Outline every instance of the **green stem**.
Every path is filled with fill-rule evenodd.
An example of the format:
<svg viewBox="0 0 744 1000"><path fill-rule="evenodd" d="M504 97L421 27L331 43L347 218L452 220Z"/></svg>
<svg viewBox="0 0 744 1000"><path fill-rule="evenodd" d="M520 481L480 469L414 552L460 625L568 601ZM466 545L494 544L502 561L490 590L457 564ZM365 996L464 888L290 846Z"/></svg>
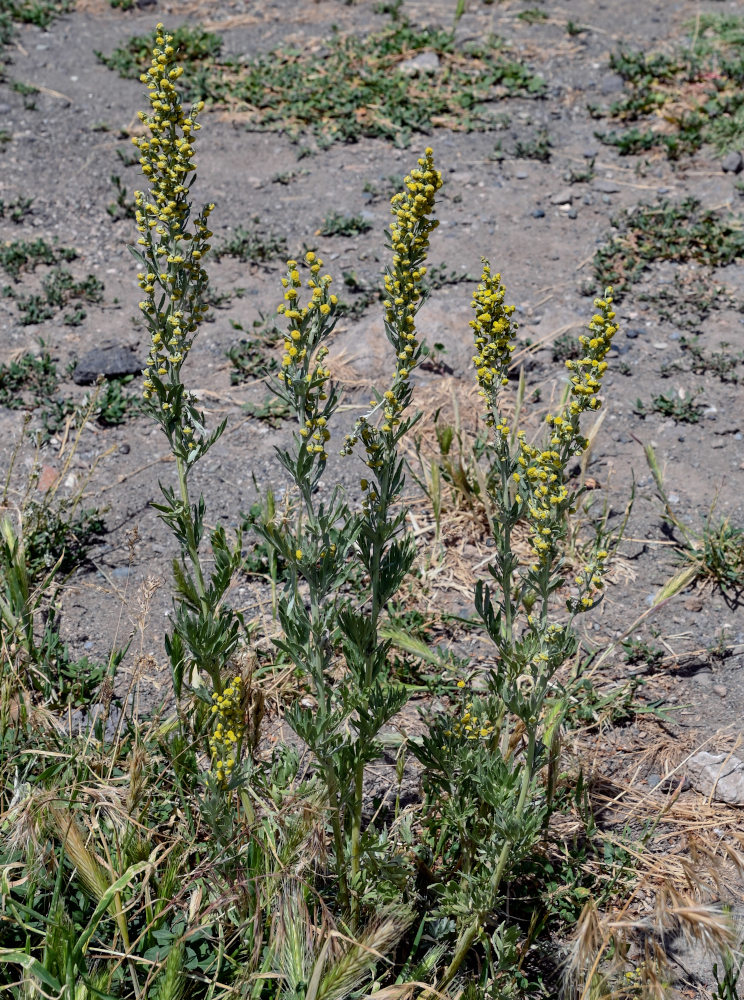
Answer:
<svg viewBox="0 0 744 1000"><path fill-rule="evenodd" d="M206 617L210 616L211 612L206 596L206 588L197 545L188 489L186 466L182 457L175 454L179 482L179 486L183 509L182 518L182 523L185 529L188 555L193 569L197 592L202 613ZM218 694L222 693L223 687L219 667L216 670L211 662L202 664L208 673L214 689Z"/></svg>
<svg viewBox="0 0 744 1000"><path fill-rule="evenodd" d="M335 774L331 763L323 764L331 814L331 821L336 859L336 870L338 881L338 896L340 905L343 910L347 910L349 906L349 890L346 873L344 841L341 823L341 806Z"/></svg>
<svg viewBox="0 0 744 1000"><path fill-rule="evenodd" d="M437 987L441 993L455 976L475 940L481 932L486 917L495 904L496 898L515 839L507 839L503 844L495 870L490 882L490 902L488 908L482 908L461 934L456 945L454 956ZM517 824L522 820L533 772L537 733L535 725L529 732L527 755L522 775L522 783L515 813Z"/></svg>
<svg viewBox="0 0 744 1000"><path fill-rule="evenodd" d="M363 761L359 761L355 766L354 779L354 802L351 837L351 877L352 887L356 882L361 868L361 835L364 767ZM357 893L352 888L351 897L351 930L356 930L359 924L359 901Z"/></svg>
<svg viewBox="0 0 744 1000"><path fill-rule="evenodd" d="M184 510L182 520L186 530L187 544L187 550L194 570L198 594L203 612L208 613L208 606L206 600L206 588L198 552L191 512L191 507L187 481L187 472L185 464L182 458L176 454L176 461L181 499Z"/></svg>

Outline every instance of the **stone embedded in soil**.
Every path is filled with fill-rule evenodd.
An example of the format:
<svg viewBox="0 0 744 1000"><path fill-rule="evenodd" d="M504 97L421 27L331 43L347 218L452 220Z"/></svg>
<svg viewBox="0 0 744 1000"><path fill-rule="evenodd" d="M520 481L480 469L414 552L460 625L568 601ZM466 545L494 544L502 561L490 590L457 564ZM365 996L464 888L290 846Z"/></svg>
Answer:
<svg viewBox="0 0 744 1000"><path fill-rule="evenodd" d="M603 95L613 94L623 90L624 86L624 80L621 75L614 73L604 75L600 82L600 90Z"/></svg>
<svg viewBox="0 0 744 1000"><path fill-rule="evenodd" d="M601 193L608 194L616 193L620 191L620 187L613 181L608 179L597 179L594 183L594 188Z"/></svg>
<svg viewBox="0 0 744 1000"><path fill-rule="evenodd" d="M551 205L559 205L570 204L573 199L573 192L571 188L563 188L554 194L551 198Z"/></svg>
<svg viewBox="0 0 744 1000"><path fill-rule="evenodd" d="M403 61L396 67L398 71L410 76L416 76L424 74L432 74L438 71L440 67L440 62L439 57L436 52L430 51L425 51L412 58Z"/></svg>
<svg viewBox="0 0 744 1000"><path fill-rule="evenodd" d="M689 759L687 766L687 772L692 786L700 793L731 805L744 805L744 761L730 754L712 754L702 750Z"/></svg>
<svg viewBox="0 0 744 1000"><path fill-rule="evenodd" d="M721 161L721 167L724 172L739 173L744 166L744 161L740 152L731 152L724 157Z"/></svg>
<svg viewBox="0 0 744 1000"><path fill-rule="evenodd" d="M58 476L58 471L52 466L44 465L41 470L36 488L41 492L47 492L57 480Z"/></svg>
<svg viewBox="0 0 744 1000"><path fill-rule="evenodd" d="M105 343L98 347L93 349L85 354L78 362L72 376L74 382L79 385L94 384L100 374L110 378L117 378L140 373L144 367L141 361L130 348L116 343Z"/></svg>

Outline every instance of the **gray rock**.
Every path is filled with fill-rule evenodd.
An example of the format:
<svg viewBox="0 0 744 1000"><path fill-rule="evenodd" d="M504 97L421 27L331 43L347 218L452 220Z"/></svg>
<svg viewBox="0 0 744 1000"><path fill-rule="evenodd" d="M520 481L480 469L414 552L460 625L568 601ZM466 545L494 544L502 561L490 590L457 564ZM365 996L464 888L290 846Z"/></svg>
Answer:
<svg viewBox="0 0 744 1000"><path fill-rule="evenodd" d="M744 161L740 152L731 152L724 157L721 161L721 166L723 171L738 174L744 166Z"/></svg>
<svg viewBox="0 0 744 1000"><path fill-rule="evenodd" d="M557 205L570 204L573 199L573 192L570 187L566 187L555 193L551 198L551 205Z"/></svg>
<svg viewBox="0 0 744 1000"><path fill-rule="evenodd" d="M624 86L624 81L623 77L615 73L611 73L603 76L600 81L600 90L603 95L609 95L623 90Z"/></svg>
<svg viewBox="0 0 744 1000"><path fill-rule="evenodd" d="M114 378L141 373L143 366L142 362L129 347L113 342L104 342L101 346L93 349L85 354L78 362L72 376L75 383L79 385L87 385L95 383L100 374L110 378Z"/></svg>
<svg viewBox="0 0 744 1000"><path fill-rule="evenodd" d="M535 218L541 218L545 216L544 210L540 208L535 208L531 214Z"/></svg>
<svg viewBox="0 0 744 1000"><path fill-rule="evenodd" d="M630 328L625 331L626 338L631 339L635 339L645 333L645 331L641 329L635 328Z"/></svg>
<svg viewBox="0 0 744 1000"><path fill-rule="evenodd" d="M424 51L413 57L398 64L397 69L404 74L410 76L429 75L437 72L440 67L440 59L436 52L430 51Z"/></svg>
<svg viewBox="0 0 744 1000"><path fill-rule="evenodd" d="M6 114L10 112L11 110L11 106L5 103L0 103L0 114Z"/></svg>
<svg viewBox="0 0 744 1000"><path fill-rule="evenodd" d="M576 219L578 215L577 211L575 208L571 208L567 213L567 217L571 219Z"/></svg>
<svg viewBox="0 0 744 1000"><path fill-rule="evenodd" d="M732 755L723 753L716 754L700 751L688 760L687 771L691 784L700 793L731 805L744 805L744 761Z"/></svg>
<svg viewBox="0 0 744 1000"><path fill-rule="evenodd" d="M601 193L610 194L619 192L620 188L614 181L607 179L597 179L594 183L594 188Z"/></svg>

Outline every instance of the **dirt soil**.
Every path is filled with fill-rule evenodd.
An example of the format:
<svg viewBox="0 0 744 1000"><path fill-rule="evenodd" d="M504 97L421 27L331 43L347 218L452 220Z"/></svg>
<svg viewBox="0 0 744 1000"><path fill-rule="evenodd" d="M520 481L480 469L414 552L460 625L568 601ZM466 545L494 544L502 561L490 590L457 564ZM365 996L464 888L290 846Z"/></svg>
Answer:
<svg viewBox="0 0 744 1000"><path fill-rule="evenodd" d="M738 178L709 147L673 162L658 152L624 156L594 137L599 124L586 106L611 102L624 86L608 63L620 43L636 49L669 51L690 34L684 25L701 12L736 13L739 4L685 0L535 3L548 17L534 22L518 17L527 4L470 2L455 31L459 41L499 34L546 80L544 96L499 99L500 128L478 133L437 128L401 148L376 138L334 145L298 159L300 145L283 132L249 131L239 116L208 106L197 146L196 201L212 200L216 248L258 216L265 230L285 238L291 256L315 247L340 286L342 271L354 271L362 285L377 283L383 259L388 199L369 190L408 170L425 145L432 145L444 180L430 262L477 280L483 255L500 271L520 322L528 423L534 428L563 387L566 371L550 345L565 332L576 336L593 312L591 296L601 292L591 261L625 208L694 196L706 207L741 212ZM670 720L652 731L679 755L702 745L732 747L741 733L744 714L744 616L737 599L699 582L653 610L653 597L680 567L643 450L653 444L676 516L697 529L712 514L744 529L744 364L736 382L692 371L682 341L697 333L704 353L744 351L744 282L739 261L713 271L696 263L652 262L616 307L620 325L604 390L605 406L586 472L596 484L594 512L607 504L617 525L635 480L636 498L604 602L588 626L587 645L603 649L645 615L631 634L663 651L655 665L626 663L622 648L610 654L601 674L609 684L636 672L643 684L637 696L665 702ZM113 219L107 209L117 198L110 176L118 174L127 193L142 184L138 166L126 167L116 151L132 152L127 136L145 99L141 83L120 78L95 58L156 24L202 23L222 35L227 53L250 56L283 44L308 45L331 32L368 32L389 22L371 0L294 3L287 0L149 4L123 12L100 0L81 0L77 10L54 21L47 30L21 28L0 87L0 126L11 138L0 146L0 199L33 198L32 212L19 223L0 217L0 241L43 238L78 250L69 267L77 279L94 274L105 284L102 303L86 305L81 326L64 325L61 318L24 326L16 299L0 296L0 364L45 344L62 375L61 395L79 398L87 391L71 381L71 365L105 340L131 347L144 363L148 339L138 319L137 267L126 246L135 236L131 219ZM64 586L62 631L76 654L105 658L111 645L136 633L134 648L163 666L142 677L140 693L145 703L165 697L169 686L162 645L163 624L172 607L169 585L174 542L149 505L176 473L160 431L147 417L136 416L115 427L88 424L69 464L70 440L58 432L41 448L38 499L61 472L61 495L85 483L85 505L105 507L106 534ZM227 351L263 315L272 313L279 299L280 258L256 265L225 257L207 263L216 294L224 293L200 335L184 374L200 394L211 425L227 416L229 429L195 473L195 486L207 496L209 522L235 526L256 497L254 482L282 493L285 484L273 450L291 431L286 421L273 428L242 409L268 396L260 380L233 385ZM470 304L472 281L458 281L434 290L420 314L419 328L430 342L444 345L443 365L418 372L419 399L429 414L459 393L464 424L472 427ZM378 308L374 302L360 317L339 322L330 361L348 384L343 419L351 423L374 383L381 385L391 371ZM650 730L639 720L622 730L595 738L596 754L606 771L650 794L664 771L664 754L648 754ZM422 607L471 613L470 580L484 573L485 543L471 528L461 528L449 540L454 569L421 595ZM692 290L725 285L732 298L715 300L706 318L683 323L661 307L658 292L676 288L675 278ZM406 0L403 11L417 25L453 26L454 0ZM374 227L364 235L325 237L315 234L331 211L364 216ZM0 408L0 460L4 473L23 428L23 411ZM655 396L682 399L689 391L701 405L692 424L650 410ZM266 607L266 586L255 578L240 577L233 598L252 617ZM550 136L549 161L515 156L514 149L544 131ZM23 446L12 479L11 502L16 502L34 463L33 449ZM336 458L327 478L355 487L361 469L357 460ZM1 276L19 294L37 290L47 270L43 265L16 284ZM472 640L436 627L433 635L464 653ZM147 618L140 631L142 586L149 578L162 584L150 594ZM38 87L33 103L11 86L13 80ZM412 516L417 527L431 523L412 499ZM587 30L569 35L568 19ZM294 171L290 184L276 180Z"/></svg>

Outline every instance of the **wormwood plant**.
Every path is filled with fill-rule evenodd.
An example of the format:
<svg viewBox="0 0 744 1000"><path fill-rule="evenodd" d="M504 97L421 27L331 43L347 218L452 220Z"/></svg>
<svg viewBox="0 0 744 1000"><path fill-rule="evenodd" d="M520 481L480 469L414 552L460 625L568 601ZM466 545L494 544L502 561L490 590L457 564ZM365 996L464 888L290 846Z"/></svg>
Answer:
<svg viewBox="0 0 744 1000"><path fill-rule="evenodd" d="M267 490L244 520L261 539L253 558L269 574L282 633L276 643L296 682L283 714L300 739L271 746L263 740L261 675L242 618L225 604L232 575L244 557L221 528L210 532L207 572L205 500L190 497L191 472L223 430L208 431L182 370L206 311L210 205L192 218L189 196L199 105L186 113L178 99L175 44L160 26L146 79L152 96L138 148L150 191L136 193L139 276L151 347L143 384L145 404L164 432L175 459L177 487L164 484L157 510L177 540L174 623L166 642L179 714L140 713L135 695L120 698L121 715L113 715L115 651L95 695L79 676L97 669L66 657L59 642L44 649L41 591L54 583L44 569L35 588L30 553L6 521L0 531L0 664L0 985L16 1000L39 996L171 1000L358 1000L362 996L500 1000L549 994L528 963L551 931L589 922L628 882L635 851L597 836L584 784L559 771L559 731L564 718L592 718L592 702L582 700L586 680L566 669L577 653L576 618L599 603L607 554L600 541L579 568L566 545L569 520L582 492L568 480L567 467L588 447L580 425L586 411L596 411L615 325L609 288L568 366L566 395L534 442L504 417L501 395L514 347L513 311L487 262L474 297L474 367L488 431L473 459L458 459L471 479L479 456L490 462L476 493L494 542L492 564L475 591L475 606L494 645L493 668L471 691L463 678L453 704L434 711L420 738L391 732L409 694L395 675L389 623L414 630L416 616L402 611L398 593L414 563L415 545L404 519L401 440L414 424L412 374L428 357L415 320L427 290L426 256L440 178L428 149L394 197L382 304L394 361L391 378L339 446L364 463L359 506L327 483L332 443L339 434L341 393L332 376L327 340L342 309L316 253L286 263L273 382L277 410L292 416L295 430L277 453L292 485L280 501ZM394 773L401 784L407 752L418 756L423 794L404 809L388 798L369 816L369 764L378 762L386 742L399 751ZM608 949L623 972L627 953L609 911L610 934L595 934L574 965L587 971L584 995L615 984ZM68 679L64 702L84 710L59 722L60 689L33 682L20 667L38 655ZM570 799L585 817L578 844L557 840L549 820ZM529 558L520 557L514 538L529 531ZM44 364L29 367L41 385L50 374ZM453 428L441 448L456 461ZM273 334L250 349L272 350Z"/></svg>
<svg viewBox="0 0 744 1000"><path fill-rule="evenodd" d="M412 396L410 374L423 358L423 346L415 331L415 316L423 300L421 292L429 234L438 223L429 219L441 180L429 148L405 181L403 193L393 196L390 241L392 260L385 273L385 331L397 358L391 386L372 400L370 413L361 418L342 446L348 456L360 441L368 471L360 483L363 496L361 513L352 513L338 488L325 503L314 498L326 465L330 426L340 398L325 363L328 350L324 342L334 328L338 298L330 292L331 276L321 274L322 263L312 251L306 255L308 304L301 304L302 281L297 261L288 261L284 302L278 309L288 323L277 394L294 413L299 427L291 448L278 450L279 460L289 474L299 498L296 524L268 522L259 530L290 569L290 584L279 602L279 615L285 637L279 644L311 683L313 707L296 704L286 718L320 763L329 802L340 904L349 910L352 927L359 926L360 904L367 890L363 868L362 818L365 767L381 755L380 731L409 699L406 689L390 678L390 642L380 639L380 616L412 566L416 551L410 533L402 533L405 512L396 508L405 482L403 460L398 454L398 443L416 419L405 415ZM369 580L362 594L342 595L358 560ZM342 648L344 668L340 677L334 667L338 645Z"/></svg>
<svg viewBox="0 0 744 1000"><path fill-rule="evenodd" d="M565 579L563 542L582 490L568 485L568 464L588 447L580 426L582 413L600 409L599 389L608 363L604 360L616 330L610 287L597 305L587 336L580 337L581 358L565 361L571 377L564 402L557 413L547 415L545 440L536 445L528 443L524 432L509 426L500 409L500 392L507 383L516 327L500 279L485 261L482 278L474 297L474 365L486 423L493 431L487 448L493 471L487 482L489 523L497 554L487 569L493 581L476 584L475 606L496 649L497 665L490 673L485 694L465 696L457 720L435 717L416 754L425 766L424 783L433 856L446 859L439 877L443 912L456 916L458 935L450 961L439 984L442 989L456 976L475 941L481 940L489 959L482 981L483 988L509 975L515 960L517 929L503 921L487 934L486 923L505 906L504 888L532 853L553 808L549 779L547 793L539 777L545 766L555 765L557 734L567 702L556 679L557 670L578 651L574 619L600 603L607 550L598 547L570 583ZM513 546L513 533L520 520L530 527L531 561L522 566ZM554 598L561 594L568 615L556 616Z"/></svg>
<svg viewBox="0 0 744 1000"><path fill-rule="evenodd" d="M137 277L146 297L139 305L152 338L145 375L143 396L167 439L176 463L179 491L162 484L163 503L154 505L181 545L181 558L173 563L177 590L174 629L166 642L176 697L180 699L186 667L193 671L195 684L205 672L216 698L223 697L223 671L237 645L241 624L240 616L222 602L240 558L240 537L232 547L221 527L211 533L210 538L214 568L208 578L203 570L199 551L204 532L205 500L191 503L188 478L197 461L204 456L224 431L224 422L209 434L196 400L181 381L181 370L207 308L205 300L208 278L201 262L210 249L208 221L213 205L204 206L189 229L191 208L188 196L194 173L193 148L201 103L184 112L175 85L183 71L175 62L175 49L159 27L150 70L141 76L150 91L151 112L138 114L150 134L133 140L140 150L141 169L151 185L149 193L135 192L136 220L140 236L132 252L143 269Z"/></svg>

